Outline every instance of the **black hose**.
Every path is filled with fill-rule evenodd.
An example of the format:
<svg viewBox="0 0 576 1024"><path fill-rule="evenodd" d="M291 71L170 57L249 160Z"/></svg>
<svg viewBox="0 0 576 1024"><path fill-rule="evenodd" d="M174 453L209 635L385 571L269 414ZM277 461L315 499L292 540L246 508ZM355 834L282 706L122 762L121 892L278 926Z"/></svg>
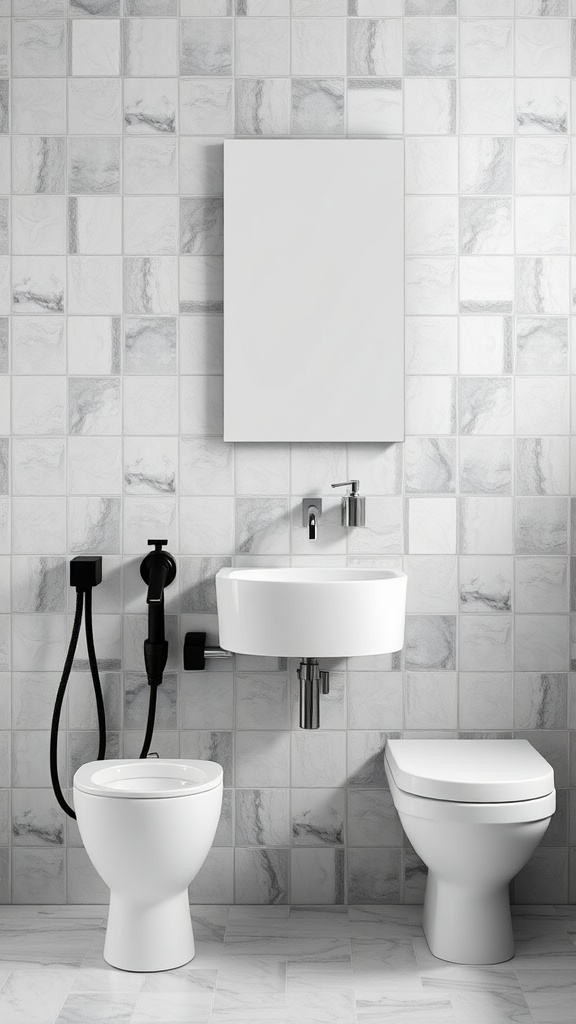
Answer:
<svg viewBox="0 0 576 1024"><path fill-rule="evenodd" d="M150 683L149 688L150 689L148 715L145 735L141 752L139 756L140 759L146 759L148 755L153 735L155 721L156 703L158 683Z"/></svg>
<svg viewBox="0 0 576 1024"><path fill-rule="evenodd" d="M76 814L65 799L60 784L58 773L58 733L62 707L76 651L82 619L84 592L81 588L77 588L75 616L68 650L55 702L51 726L50 745L50 770L52 785L58 804L71 818L76 819ZM98 761L104 759L106 748L106 734L105 715L103 698L94 646L92 623L92 600L91 589L87 588L85 592L86 597L85 612L86 610L85 627L88 655L97 707L99 731Z"/></svg>
<svg viewBox="0 0 576 1024"><path fill-rule="evenodd" d="M85 630L88 656L94 689L98 720L99 738L99 745L97 759L102 761L105 757L106 745L106 730L105 711L103 697L94 645L92 615L92 591L88 588L85 599Z"/></svg>

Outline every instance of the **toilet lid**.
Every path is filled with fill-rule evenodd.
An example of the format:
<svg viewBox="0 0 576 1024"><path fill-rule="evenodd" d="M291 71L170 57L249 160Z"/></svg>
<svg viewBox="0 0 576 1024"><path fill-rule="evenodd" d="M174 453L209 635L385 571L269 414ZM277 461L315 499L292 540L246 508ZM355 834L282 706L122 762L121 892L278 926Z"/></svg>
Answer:
<svg viewBox="0 0 576 1024"><path fill-rule="evenodd" d="M223 768L212 760L164 759L126 759L93 761L81 766L74 775L74 789L96 796L149 799L186 796L208 791L222 784Z"/></svg>
<svg viewBox="0 0 576 1024"><path fill-rule="evenodd" d="M536 799L552 792L554 788L554 775L552 767L526 740L388 740L385 756L396 785L405 792L440 800L482 803L495 803Z"/></svg>

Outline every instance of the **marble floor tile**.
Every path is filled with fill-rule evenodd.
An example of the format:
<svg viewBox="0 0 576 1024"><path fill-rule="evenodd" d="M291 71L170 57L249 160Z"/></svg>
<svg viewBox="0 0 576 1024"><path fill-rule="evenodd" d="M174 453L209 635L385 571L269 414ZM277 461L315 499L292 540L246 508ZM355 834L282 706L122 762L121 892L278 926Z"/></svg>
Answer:
<svg viewBox="0 0 576 1024"><path fill-rule="evenodd" d="M573 1024L576 995L576 907L513 907L516 956L505 964L473 967L448 963L433 957L422 934L420 906L379 905L340 907L236 906L193 906L197 954L191 964L173 971L145 975L115 970L102 959L106 908L98 906L0 906L0 1021L4 1024L253 1024L385 1024L565 1024Z"/></svg>

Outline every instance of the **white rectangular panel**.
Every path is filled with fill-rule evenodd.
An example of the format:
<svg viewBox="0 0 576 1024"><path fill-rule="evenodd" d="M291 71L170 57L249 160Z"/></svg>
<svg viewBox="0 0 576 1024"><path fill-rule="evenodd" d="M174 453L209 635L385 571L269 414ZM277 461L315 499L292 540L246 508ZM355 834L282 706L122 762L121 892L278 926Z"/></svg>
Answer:
<svg viewBox="0 0 576 1024"><path fill-rule="evenodd" d="M404 283L403 142L399 140L227 140L224 144L224 440L233 441L393 441L404 440Z"/></svg>

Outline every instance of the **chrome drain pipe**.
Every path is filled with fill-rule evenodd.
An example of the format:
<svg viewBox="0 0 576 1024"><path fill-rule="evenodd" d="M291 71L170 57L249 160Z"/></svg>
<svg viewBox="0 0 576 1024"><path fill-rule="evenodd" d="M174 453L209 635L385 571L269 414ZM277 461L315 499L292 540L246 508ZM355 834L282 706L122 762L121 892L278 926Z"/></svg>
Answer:
<svg viewBox="0 0 576 1024"><path fill-rule="evenodd" d="M300 684L300 728L307 729L318 729L320 725L320 694L329 694L329 672L320 670L318 660L313 658L303 658L300 663L297 673Z"/></svg>

